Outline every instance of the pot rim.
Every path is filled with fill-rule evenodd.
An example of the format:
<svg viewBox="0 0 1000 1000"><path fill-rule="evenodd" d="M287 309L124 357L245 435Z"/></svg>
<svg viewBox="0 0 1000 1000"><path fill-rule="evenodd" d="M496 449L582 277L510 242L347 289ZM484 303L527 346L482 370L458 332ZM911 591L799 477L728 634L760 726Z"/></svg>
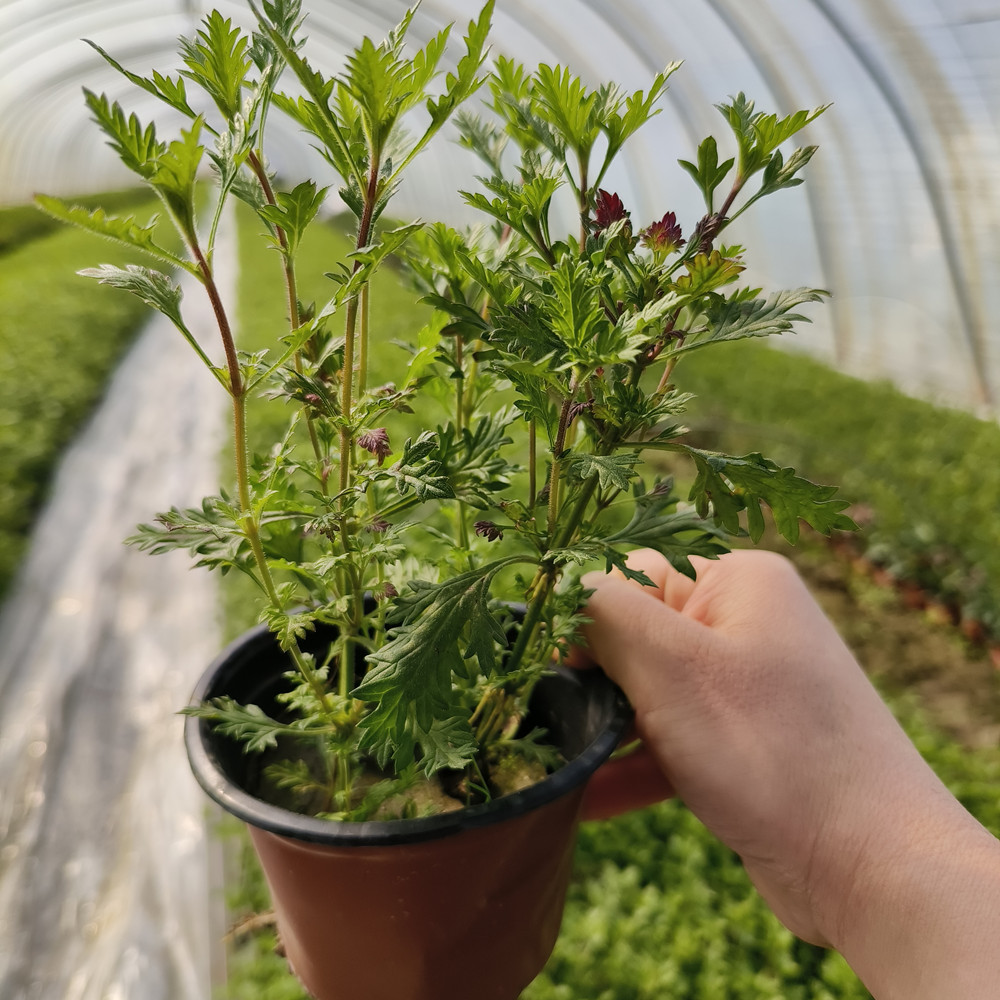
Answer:
<svg viewBox="0 0 1000 1000"><path fill-rule="evenodd" d="M224 810L256 828L284 837L319 845L336 846L384 846L443 838L463 831L498 823L546 805L582 786L615 749L634 713L621 691L599 670L578 671L555 667L555 672L579 687L609 692L613 707L610 723L574 758L536 784L494 800L447 813L413 819L354 822L326 820L293 812L253 796L228 777L210 748L211 728L207 720L186 716L184 738L189 762L199 786ZM190 705L199 705L205 701L218 675L236 658L248 658L275 641L266 625L259 625L231 642L206 669L192 693Z"/></svg>

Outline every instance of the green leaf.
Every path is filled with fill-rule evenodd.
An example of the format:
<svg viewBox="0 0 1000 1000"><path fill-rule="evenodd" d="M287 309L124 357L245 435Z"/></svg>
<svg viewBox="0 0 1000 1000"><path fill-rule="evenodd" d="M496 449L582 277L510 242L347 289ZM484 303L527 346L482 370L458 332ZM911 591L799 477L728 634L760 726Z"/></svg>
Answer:
<svg viewBox="0 0 1000 1000"><path fill-rule="evenodd" d="M196 222L195 189L199 167L204 151L200 138L202 120L199 116L194 121L190 130L182 130L180 139L172 142L158 158L156 169L150 177L149 182L163 200L178 226L190 243L196 240Z"/></svg>
<svg viewBox="0 0 1000 1000"><path fill-rule="evenodd" d="M328 188L317 189L314 182L308 180L300 183L289 192L279 191L275 194L276 205L267 204L259 209L258 213L264 221L283 230L287 244L287 256L292 259L295 255L307 228L323 205ZM281 247L276 239L273 245Z"/></svg>
<svg viewBox="0 0 1000 1000"><path fill-rule="evenodd" d="M585 262L575 262L567 256L559 262L551 273L553 295L543 298L543 304L551 329L566 347L575 350L570 352L575 356L586 355L590 346L598 341L601 329L611 326L600 301L599 289L590 279L590 270Z"/></svg>
<svg viewBox="0 0 1000 1000"><path fill-rule="evenodd" d="M574 476L581 481L585 481L597 474L601 490L616 489L623 491L628 490L630 482L635 474L635 467L640 457L636 452L608 455L583 454L572 456L568 465Z"/></svg>
<svg viewBox="0 0 1000 1000"><path fill-rule="evenodd" d="M757 453L736 458L682 446L694 459L699 473L689 495L702 517L707 516L710 507L714 520L733 534L739 531L739 512L746 508L750 538L756 543L765 531L761 505L769 505L777 529L788 541L794 543L798 540L800 519L825 535L837 530L856 530L855 522L841 512L850 505L847 500L835 499L836 487L816 485L796 475L793 469L780 467Z"/></svg>
<svg viewBox="0 0 1000 1000"><path fill-rule="evenodd" d="M96 122L110 139L109 144L125 166L147 181L156 173L158 159L165 150L165 146L157 141L155 127L152 123L144 129L136 115L132 114L127 117L118 102L110 103L105 94L97 95L84 87L85 100Z"/></svg>
<svg viewBox="0 0 1000 1000"><path fill-rule="evenodd" d="M736 160L732 157L720 164L718 158L718 151L716 139L710 135L699 145L697 165L689 161L681 159L679 163L692 177L698 185L705 200L707 212L711 215L714 211L714 192L726 177Z"/></svg>
<svg viewBox="0 0 1000 1000"><path fill-rule="evenodd" d="M238 28L233 27L231 19L223 17L219 10L213 10L206 18L193 39L179 38L180 50L187 68L181 71L182 75L196 83L209 95L227 121L234 119L242 111L242 90L252 62L249 56L249 41Z"/></svg>
<svg viewBox="0 0 1000 1000"><path fill-rule="evenodd" d="M437 456L441 450L438 435L433 432L423 432L416 441L409 439L405 442L400 460L383 473L394 479L399 493L403 496L412 489L420 501L436 499L450 499L455 497L454 490L441 462Z"/></svg>
<svg viewBox="0 0 1000 1000"><path fill-rule="evenodd" d="M389 642L368 656L369 669L362 683L353 692L353 696L375 705L360 723L362 749L372 749L380 763L392 758L400 768L411 761L418 733L427 734L436 718L447 719L456 716L452 692L452 672L461 662L460 639L468 634L467 656L476 656L483 671L489 675L496 670L495 644L505 642L504 630L488 608L490 584L497 572L514 560L501 560L436 584L412 580L408 592L396 599L394 606L401 621L391 632Z"/></svg>
<svg viewBox="0 0 1000 1000"><path fill-rule="evenodd" d="M512 442L507 433L511 420L510 412L501 411L477 418L472 428L465 426L459 434L452 424L438 429L439 455L443 470L448 477L455 497L475 508L484 509L493 503L493 495L509 486L509 476L514 470L503 454L503 449Z"/></svg>
<svg viewBox="0 0 1000 1000"><path fill-rule="evenodd" d="M414 732L415 739L420 748L420 763L428 777L443 769L461 770L474 760L478 751L478 743L467 721L459 718L435 719L430 728L425 730L418 726Z"/></svg>
<svg viewBox="0 0 1000 1000"><path fill-rule="evenodd" d="M281 723L267 715L256 705L241 705L229 696L210 700L203 705L183 709L181 714L210 721L216 730L243 743L245 752L259 752L277 746L279 736L288 735L302 737L308 729L305 725L294 726Z"/></svg>
<svg viewBox="0 0 1000 1000"><path fill-rule="evenodd" d="M565 67L540 64L532 80L533 106L536 114L551 125L555 133L583 160L588 159L591 150L601 131L594 110L597 99L597 93L587 91L579 77L574 75Z"/></svg>
<svg viewBox="0 0 1000 1000"><path fill-rule="evenodd" d="M799 288L775 293L764 299L748 299L739 292L729 298L714 296L704 311L705 325L690 331L681 342L666 355L671 356L699 348L711 343L782 334L792 329L796 322L810 322L810 317L791 311L804 303L821 301L828 293L818 289Z"/></svg>
<svg viewBox="0 0 1000 1000"><path fill-rule="evenodd" d="M712 559L728 551L728 546L714 527L692 511L677 511L677 497L671 493L671 482L660 484L647 494L637 487L635 494L635 504L630 522L623 528L607 536L604 540L608 546L626 545L631 547L652 548L664 555L674 568L693 579L696 574L690 560L692 554Z"/></svg>
<svg viewBox="0 0 1000 1000"><path fill-rule="evenodd" d="M182 268L195 276L201 277L196 266L180 258L155 242L153 237L156 221L155 217L144 227L136 223L134 217L119 218L107 216L102 209L89 210L46 195L37 195L34 200L40 208L53 217L118 243L138 249L170 265Z"/></svg>
<svg viewBox="0 0 1000 1000"><path fill-rule="evenodd" d="M253 576L253 561L250 547L242 530L231 515L229 506L223 498L207 497L202 502L202 507L181 509L175 507L156 516L156 524L140 524L136 533L126 539L126 543L155 555L179 549L188 550L196 559L196 565L220 569L224 574L234 567Z"/></svg>
<svg viewBox="0 0 1000 1000"><path fill-rule="evenodd" d="M183 77L175 79L164 76L153 69L151 79L142 77L128 70L114 59L101 47L89 39L83 40L94 49L114 68L135 85L166 103L189 118L194 119L197 115L188 102Z"/></svg>
<svg viewBox="0 0 1000 1000"><path fill-rule="evenodd" d="M599 125L606 136L608 144L602 166L591 185L592 189L599 186L608 168L626 141L653 116L660 112L654 105L666 91L668 78L682 65L675 61L667 65L652 81L647 91L637 90L625 99L623 114L621 99L616 99L609 104L606 97L598 115Z"/></svg>
<svg viewBox="0 0 1000 1000"><path fill-rule="evenodd" d="M810 111L802 110L780 119L776 114L766 115L762 112L756 112L754 102L741 92L727 103L716 105L729 124L737 141L739 151L738 164L738 176L742 182L767 166L773 153L779 146L825 111L828 105L819 107Z"/></svg>
<svg viewBox="0 0 1000 1000"><path fill-rule="evenodd" d="M439 129L458 106L470 97L484 82L485 78L478 75L488 53L487 44L494 7L494 0L489 0L481 9L478 19L469 22L465 36L466 52L458 62L456 74L447 74L445 93L438 98L429 98L426 106L431 118L431 124L427 132L418 145L422 146L433 132Z"/></svg>
<svg viewBox="0 0 1000 1000"><path fill-rule="evenodd" d="M180 332L202 361L224 387L229 388L228 380L222 376L185 323L180 308L182 293L180 286L174 284L168 276L160 272L137 265L127 264L124 269L107 263L96 268L84 269L76 273L84 276L94 278L101 283L130 292L168 318Z"/></svg>
<svg viewBox="0 0 1000 1000"><path fill-rule="evenodd" d="M677 278L673 286L677 293L689 299L694 299L736 280L745 267L739 260L726 257L718 250L713 250L710 254L700 253L684 262L688 273Z"/></svg>

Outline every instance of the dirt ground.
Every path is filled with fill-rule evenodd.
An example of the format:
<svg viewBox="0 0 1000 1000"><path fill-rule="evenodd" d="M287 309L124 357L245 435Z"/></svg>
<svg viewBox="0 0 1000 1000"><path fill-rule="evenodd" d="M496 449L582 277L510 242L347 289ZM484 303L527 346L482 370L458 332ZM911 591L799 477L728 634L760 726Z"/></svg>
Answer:
<svg viewBox="0 0 1000 1000"><path fill-rule="evenodd" d="M993 664L987 650L966 640L955 626L937 621L932 610L909 609L895 590L879 584L853 567L850 561L817 543L783 551L795 561L816 597L865 668L887 694L914 694L930 720L961 744L973 748L1000 745L1000 671Z"/></svg>

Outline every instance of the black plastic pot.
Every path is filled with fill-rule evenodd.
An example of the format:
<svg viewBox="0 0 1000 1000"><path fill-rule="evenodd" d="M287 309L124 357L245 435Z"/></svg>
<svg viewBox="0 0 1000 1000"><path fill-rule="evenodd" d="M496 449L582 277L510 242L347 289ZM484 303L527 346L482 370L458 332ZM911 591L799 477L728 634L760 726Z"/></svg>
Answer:
<svg viewBox="0 0 1000 1000"><path fill-rule="evenodd" d="M544 726L568 763L540 783L510 795L460 811L412 820L337 823L293 813L253 796L259 759L244 753L241 744L214 732L206 721L188 718L184 734L195 778L216 802L247 823L270 887L283 944L293 970L317 1000L514 1000L544 965L558 936L582 794L589 778L614 749L632 713L621 693L600 672L562 672L541 680L532 699L530 723ZM234 641L205 672L193 694L193 704L224 695L272 713L289 665L269 632L262 626ZM318 630L305 644L307 650L328 643L331 635Z"/></svg>

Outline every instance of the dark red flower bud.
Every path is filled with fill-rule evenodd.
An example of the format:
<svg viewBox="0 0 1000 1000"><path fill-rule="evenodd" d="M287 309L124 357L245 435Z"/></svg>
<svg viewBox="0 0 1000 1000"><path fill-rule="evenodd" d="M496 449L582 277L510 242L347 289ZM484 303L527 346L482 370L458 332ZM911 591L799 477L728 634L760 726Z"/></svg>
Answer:
<svg viewBox="0 0 1000 1000"><path fill-rule="evenodd" d="M653 223L639 234L643 245L657 253L664 254L673 252L685 245L686 241L682 236L682 230L676 219L675 212L667 212L660 221Z"/></svg>
<svg viewBox="0 0 1000 1000"><path fill-rule="evenodd" d="M630 213L625 208L617 193L610 193L600 188L596 194L594 227L596 232L602 231L618 221L629 218Z"/></svg>
<svg viewBox="0 0 1000 1000"><path fill-rule="evenodd" d="M492 521L481 520L474 523L474 530L477 535L484 537L489 541L501 540L503 537L503 532L501 528Z"/></svg>
<svg viewBox="0 0 1000 1000"><path fill-rule="evenodd" d="M398 592L392 583L387 581L380 585L379 587L372 591L372 595L377 602L391 599L398 596Z"/></svg>
<svg viewBox="0 0 1000 1000"><path fill-rule="evenodd" d="M383 428L376 428L360 435L357 440L359 447L373 454L377 457L380 466L391 453L388 432Z"/></svg>

